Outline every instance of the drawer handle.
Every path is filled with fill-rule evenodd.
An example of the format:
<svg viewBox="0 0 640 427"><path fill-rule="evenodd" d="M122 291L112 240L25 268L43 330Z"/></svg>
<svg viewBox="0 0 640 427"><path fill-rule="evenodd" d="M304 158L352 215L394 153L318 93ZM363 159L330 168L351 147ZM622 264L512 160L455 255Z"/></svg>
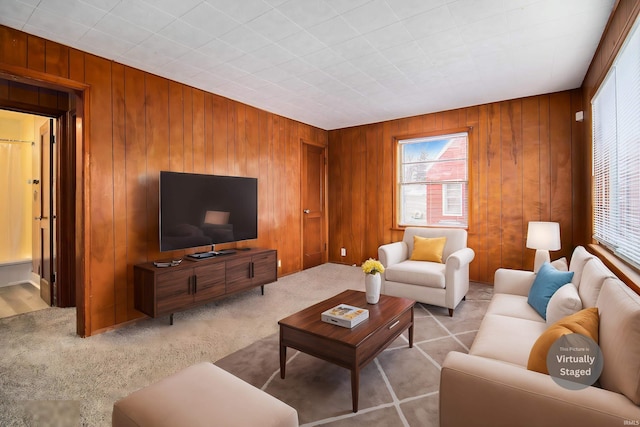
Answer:
<svg viewBox="0 0 640 427"><path fill-rule="evenodd" d="M392 325L391 324L388 328L389 330L392 329L400 323L400 320L395 321Z"/></svg>

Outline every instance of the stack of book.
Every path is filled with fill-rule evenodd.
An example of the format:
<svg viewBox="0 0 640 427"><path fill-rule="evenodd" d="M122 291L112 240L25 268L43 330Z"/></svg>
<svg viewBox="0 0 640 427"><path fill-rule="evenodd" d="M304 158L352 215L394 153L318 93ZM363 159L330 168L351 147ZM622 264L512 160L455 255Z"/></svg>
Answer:
<svg viewBox="0 0 640 427"><path fill-rule="evenodd" d="M339 304L339 305L322 313L321 318L322 321L344 327L351 328L361 323L369 317L369 311L366 309L345 304Z"/></svg>

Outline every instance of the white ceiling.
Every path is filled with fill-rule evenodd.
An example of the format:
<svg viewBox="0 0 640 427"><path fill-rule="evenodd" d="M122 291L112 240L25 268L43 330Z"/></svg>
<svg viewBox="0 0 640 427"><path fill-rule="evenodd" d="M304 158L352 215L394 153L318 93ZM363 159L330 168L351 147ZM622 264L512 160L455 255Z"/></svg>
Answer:
<svg viewBox="0 0 640 427"><path fill-rule="evenodd" d="M0 24L33 34L327 130L580 87L616 0L205 0L0 0Z"/></svg>

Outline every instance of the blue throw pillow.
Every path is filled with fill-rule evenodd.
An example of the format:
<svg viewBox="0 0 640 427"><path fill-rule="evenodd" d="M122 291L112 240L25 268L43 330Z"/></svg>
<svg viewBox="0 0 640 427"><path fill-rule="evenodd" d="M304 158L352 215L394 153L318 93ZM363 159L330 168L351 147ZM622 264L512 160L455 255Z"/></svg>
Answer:
<svg viewBox="0 0 640 427"><path fill-rule="evenodd" d="M574 272L567 272L559 271L548 262L545 262L541 267L538 272L529 292L528 298L528 302L546 321L547 306L552 295L562 286L570 282L573 278Z"/></svg>

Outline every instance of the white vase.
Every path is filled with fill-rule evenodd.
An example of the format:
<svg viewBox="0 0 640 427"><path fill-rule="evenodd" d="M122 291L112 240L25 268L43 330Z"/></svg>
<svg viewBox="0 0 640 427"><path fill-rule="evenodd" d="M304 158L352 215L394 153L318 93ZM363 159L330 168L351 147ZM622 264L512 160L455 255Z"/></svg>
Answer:
<svg viewBox="0 0 640 427"><path fill-rule="evenodd" d="M366 297L367 303L372 304L377 304L379 300L380 296L381 288L381 278L380 274L365 274L365 283Z"/></svg>

